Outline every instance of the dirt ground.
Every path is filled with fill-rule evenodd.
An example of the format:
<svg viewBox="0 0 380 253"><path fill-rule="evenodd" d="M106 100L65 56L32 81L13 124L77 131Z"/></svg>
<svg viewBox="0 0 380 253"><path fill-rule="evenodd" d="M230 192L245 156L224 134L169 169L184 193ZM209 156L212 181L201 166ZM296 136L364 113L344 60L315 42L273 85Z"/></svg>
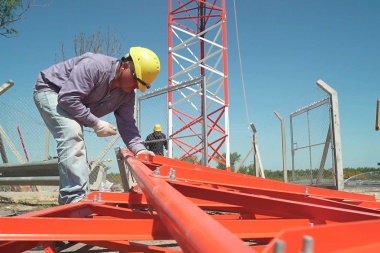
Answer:
<svg viewBox="0 0 380 253"><path fill-rule="evenodd" d="M8 215L17 214L45 209L51 207L58 205L57 201L58 193L56 192L0 192L0 216L4 216Z"/></svg>

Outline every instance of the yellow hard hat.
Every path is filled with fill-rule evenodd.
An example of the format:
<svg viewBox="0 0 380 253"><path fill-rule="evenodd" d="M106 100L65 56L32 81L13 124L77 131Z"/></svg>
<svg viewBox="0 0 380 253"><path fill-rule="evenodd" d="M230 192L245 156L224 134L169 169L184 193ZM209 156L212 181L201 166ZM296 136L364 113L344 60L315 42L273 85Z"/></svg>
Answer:
<svg viewBox="0 0 380 253"><path fill-rule="evenodd" d="M158 56L154 52L149 49L141 47L131 47L129 52L131 57L134 64L135 71L136 77L135 77L138 81L138 87L141 92L145 92L148 87L149 89L151 84L155 79L160 71L160 62Z"/></svg>
<svg viewBox="0 0 380 253"><path fill-rule="evenodd" d="M162 131L161 125L159 124L155 124L153 130L156 131Z"/></svg>

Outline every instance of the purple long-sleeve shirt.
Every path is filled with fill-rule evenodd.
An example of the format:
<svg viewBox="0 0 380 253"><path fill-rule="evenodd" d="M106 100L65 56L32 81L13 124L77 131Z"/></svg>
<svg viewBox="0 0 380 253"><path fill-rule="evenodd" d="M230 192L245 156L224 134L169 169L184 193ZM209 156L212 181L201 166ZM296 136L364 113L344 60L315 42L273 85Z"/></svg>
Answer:
<svg viewBox="0 0 380 253"><path fill-rule="evenodd" d="M35 87L35 91L52 91L58 93L58 104L66 113L74 118L81 124L85 126L92 127L99 121L99 118L114 111L116 119L118 130L126 146L134 153L145 148L134 120L135 92L126 93L119 88L110 91L111 84L118 66L117 58L111 57L105 55L90 53L86 53L82 55L65 61L52 66L47 69L40 72Z"/></svg>

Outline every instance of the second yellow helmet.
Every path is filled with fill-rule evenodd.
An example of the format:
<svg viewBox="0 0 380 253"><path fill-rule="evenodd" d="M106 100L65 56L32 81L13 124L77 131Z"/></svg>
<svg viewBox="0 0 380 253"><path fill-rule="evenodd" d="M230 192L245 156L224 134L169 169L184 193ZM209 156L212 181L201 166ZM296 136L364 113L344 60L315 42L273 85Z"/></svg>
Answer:
<svg viewBox="0 0 380 253"><path fill-rule="evenodd" d="M155 124L153 130L156 131L162 131L161 125L159 124Z"/></svg>

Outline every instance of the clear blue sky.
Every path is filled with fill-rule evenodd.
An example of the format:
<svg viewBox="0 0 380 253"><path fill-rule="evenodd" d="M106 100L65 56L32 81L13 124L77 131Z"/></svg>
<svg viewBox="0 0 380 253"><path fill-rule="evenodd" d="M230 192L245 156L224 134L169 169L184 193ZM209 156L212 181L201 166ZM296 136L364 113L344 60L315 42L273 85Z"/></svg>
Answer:
<svg viewBox="0 0 380 253"><path fill-rule="evenodd" d="M300 108L326 96L316 85L317 80L322 79L338 92L340 113L343 159L343 167L375 167L380 160L380 132L374 131L376 102L380 97L380 1L374 0L312 0L308 1L294 0L236 0L236 18L234 12L234 1L227 0L227 10L230 99L231 151L240 153L243 157L249 149L251 133L248 126L248 122L254 122L258 131L260 153L264 169L282 169L280 123L273 111L279 112L285 119L287 127L288 166L290 166L290 150L289 114ZM147 0L132 1L122 0L105 1L95 0L68 1L52 0L50 6L34 8L27 12L24 20L19 21L15 26L20 32L20 36L10 39L0 38L1 57L0 68L0 83L9 79L15 80L14 92L30 93L32 97L32 89L38 72L54 63L54 55L60 51L60 41L65 44L69 55L75 55L69 50L74 36L82 32L89 34L97 32L98 28L117 27L117 36L126 37L125 51L131 46L140 45L153 49L160 56L163 70L155 84L164 86L167 82L167 24L168 10L167 1ZM242 67L239 63L238 42L240 46ZM247 111L243 97L244 93L247 98ZM239 37L237 40L235 22L237 23Z"/></svg>

